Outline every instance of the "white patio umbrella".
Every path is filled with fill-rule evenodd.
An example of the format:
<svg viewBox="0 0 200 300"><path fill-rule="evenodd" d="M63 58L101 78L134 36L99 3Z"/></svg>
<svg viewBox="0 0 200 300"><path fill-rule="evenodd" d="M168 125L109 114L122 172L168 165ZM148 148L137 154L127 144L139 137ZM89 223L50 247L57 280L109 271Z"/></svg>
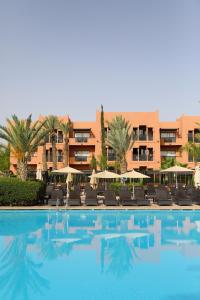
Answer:
<svg viewBox="0 0 200 300"><path fill-rule="evenodd" d="M113 179L120 178L120 175L113 172L111 172L106 170L101 172L100 172L93 175L94 178L98 178L109 179Z"/></svg>
<svg viewBox="0 0 200 300"><path fill-rule="evenodd" d="M95 169L93 169L92 174L90 178L90 184L93 189L95 188L97 184L97 179L93 176L96 174Z"/></svg>
<svg viewBox="0 0 200 300"><path fill-rule="evenodd" d="M133 198L135 198L135 192L134 179L139 179L150 178L150 177L146 175L136 171L133 168L133 170L120 175L121 178L128 178L133 179Z"/></svg>
<svg viewBox="0 0 200 300"><path fill-rule="evenodd" d="M196 166L195 169L194 179L194 183L196 188L200 187L200 167L198 166Z"/></svg>
<svg viewBox="0 0 200 300"><path fill-rule="evenodd" d="M89 176L92 177L100 179L115 179L120 178L120 175L116 174L116 173L105 170L105 171L100 172L93 175L94 176ZM107 189L107 186L106 187Z"/></svg>
<svg viewBox="0 0 200 300"><path fill-rule="evenodd" d="M82 174L84 173L79 170L72 168L68 166L57 170L52 171L53 174L69 174L67 173L76 174Z"/></svg>
<svg viewBox="0 0 200 300"><path fill-rule="evenodd" d="M68 199L69 191L70 184L73 180L72 173L68 173L66 180L67 188L67 197Z"/></svg>
<svg viewBox="0 0 200 300"><path fill-rule="evenodd" d="M190 169L176 165L175 166L162 170L161 169L161 173L174 173L176 178L176 189L178 186L178 180L177 175L182 173L183 174L191 173L194 172Z"/></svg>

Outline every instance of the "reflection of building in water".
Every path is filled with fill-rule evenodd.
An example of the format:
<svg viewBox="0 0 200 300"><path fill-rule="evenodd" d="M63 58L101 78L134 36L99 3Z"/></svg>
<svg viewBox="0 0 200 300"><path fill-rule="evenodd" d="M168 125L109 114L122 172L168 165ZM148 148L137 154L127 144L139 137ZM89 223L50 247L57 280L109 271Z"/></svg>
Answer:
<svg viewBox="0 0 200 300"><path fill-rule="evenodd" d="M144 212L146 211L124 212L113 211L107 212L96 212L50 212L43 215L43 219L38 222L35 220L30 232L27 232L26 225L29 221L29 216L23 218L23 226L17 225L16 230L18 236L26 236L27 250L39 253L44 253L48 250L48 255L56 258L60 255L69 255L74 251L83 251L90 250L96 252L97 260L103 270L106 265L119 263L120 259L128 269L130 265L143 262L150 262L159 263L161 251L174 250L178 251L184 255L189 256L200 255L200 214L193 212L182 213L170 212ZM13 226L9 235L15 237ZM123 250L128 256L123 255Z"/></svg>

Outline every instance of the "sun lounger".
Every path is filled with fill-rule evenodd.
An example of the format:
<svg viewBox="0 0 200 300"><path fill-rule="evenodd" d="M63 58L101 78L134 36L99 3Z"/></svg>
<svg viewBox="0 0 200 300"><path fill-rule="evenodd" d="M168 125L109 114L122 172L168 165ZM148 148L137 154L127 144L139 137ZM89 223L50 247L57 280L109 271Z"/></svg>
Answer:
<svg viewBox="0 0 200 300"><path fill-rule="evenodd" d="M156 200L158 204L159 205L161 206L164 205L162 206L167 205L172 205L173 203L173 201L170 195L168 190L164 188L157 188L156 191Z"/></svg>
<svg viewBox="0 0 200 300"><path fill-rule="evenodd" d="M108 206L110 205L111 206L117 206L119 204L117 198L116 200L116 195L114 191L110 190L106 190L108 191L105 191L105 195L104 204Z"/></svg>
<svg viewBox="0 0 200 300"><path fill-rule="evenodd" d="M192 198L188 195L187 194L185 190L183 189L178 189L176 192L175 196L175 200L178 205L192 205Z"/></svg>
<svg viewBox="0 0 200 300"><path fill-rule="evenodd" d="M53 190L51 194L51 198L48 201L48 205L55 206L59 206L64 204L63 201L63 192L60 188L60 190L54 189L56 190Z"/></svg>
<svg viewBox="0 0 200 300"><path fill-rule="evenodd" d="M134 193L135 196L134 199L137 205L142 206L149 206L150 204L150 199L146 198L145 196L144 189L136 189Z"/></svg>
<svg viewBox="0 0 200 300"><path fill-rule="evenodd" d="M121 204L124 206L129 206L129 205L131 206L136 205L136 201L132 199L131 194L132 193L127 190L121 190L119 195Z"/></svg>
<svg viewBox="0 0 200 300"><path fill-rule="evenodd" d="M71 191L69 192L68 205L71 206L80 206L81 204L80 192L76 191Z"/></svg>
<svg viewBox="0 0 200 300"><path fill-rule="evenodd" d="M98 204L97 193L94 189L93 191L86 191L85 205L88 206L97 206Z"/></svg>

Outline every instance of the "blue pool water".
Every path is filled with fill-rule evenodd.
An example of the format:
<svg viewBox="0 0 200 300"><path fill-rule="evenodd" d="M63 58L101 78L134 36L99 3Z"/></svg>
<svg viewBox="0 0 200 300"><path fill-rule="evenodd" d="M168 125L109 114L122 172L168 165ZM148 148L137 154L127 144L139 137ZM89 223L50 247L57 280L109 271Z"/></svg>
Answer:
<svg viewBox="0 0 200 300"><path fill-rule="evenodd" d="M79 211L51 211L0 211L0 299L7 300L40 300L44 299L53 300L96 300L101 299L130 300L161 300L195 300L200 299L200 212L190 211Z"/></svg>

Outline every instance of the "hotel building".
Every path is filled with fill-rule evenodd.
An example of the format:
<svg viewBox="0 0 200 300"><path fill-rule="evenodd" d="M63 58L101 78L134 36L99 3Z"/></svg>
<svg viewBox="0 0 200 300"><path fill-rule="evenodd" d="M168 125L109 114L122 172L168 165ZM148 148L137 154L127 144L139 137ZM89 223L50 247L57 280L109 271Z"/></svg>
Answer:
<svg viewBox="0 0 200 300"><path fill-rule="evenodd" d="M190 168L194 168L195 164L193 158L185 152L181 152L181 147L189 141L200 142L194 135L199 132L199 127L197 123L200 122L200 116L193 116L183 115L175 121L171 122L160 122L158 110L154 112L104 112L105 127L106 135L108 135L109 129L106 121L111 121L116 115L121 115L131 124L135 141L132 149L127 154L128 170L135 169L148 172L156 171L160 169L162 160L167 157L171 157L182 163L186 163ZM71 120L72 126L69 135L69 165L74 168L81 170L88 174L91 173L90 162L93 154L97 159L101 153L101 130L100 123L101 111L96 111L96 120L91 122L83 122ZM57 130L57 141L56 145L57 151L57 168L63 168L63 152L64 142L62 132ZM42 163L43 146L40 146L30 159L29 166L32 171L36 171L37 165ZM46 154L48 169L52 170L52 150L50 141L47 138L46 145ZM112 149L107 144L107 159L111 170L114 165L115 159L115 155ZM15 174L16 170L16 161L15 157L11 155L11 169ZM58 117L65 122L69 120L68 116ZM44 117L40 117L41 121Z"/></svg>

